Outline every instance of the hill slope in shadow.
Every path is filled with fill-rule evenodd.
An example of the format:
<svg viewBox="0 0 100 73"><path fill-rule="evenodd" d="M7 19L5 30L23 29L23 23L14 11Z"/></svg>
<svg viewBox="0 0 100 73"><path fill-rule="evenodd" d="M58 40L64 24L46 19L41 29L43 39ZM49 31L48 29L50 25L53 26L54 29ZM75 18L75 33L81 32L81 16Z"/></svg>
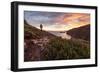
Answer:
<svg viewBox="0 0 100 73"><path fill-rule="evenodd" d="M66 32L73 37L73 38L87 40L85 41L90 41L90 25L85 25L87 26L84 26L77 28L72 29L68 31Z"/></svg>

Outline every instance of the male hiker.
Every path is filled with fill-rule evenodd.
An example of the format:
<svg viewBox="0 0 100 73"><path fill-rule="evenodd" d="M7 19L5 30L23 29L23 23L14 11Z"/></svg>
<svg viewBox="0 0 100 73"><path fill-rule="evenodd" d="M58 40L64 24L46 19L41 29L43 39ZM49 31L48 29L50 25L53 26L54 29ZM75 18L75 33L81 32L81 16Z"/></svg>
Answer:
<svg viewBox="0 0 100 73"><path fill-rule="evenodd" d="M40 26L41 31L42 31L43 25L41 23Z"/></svg>

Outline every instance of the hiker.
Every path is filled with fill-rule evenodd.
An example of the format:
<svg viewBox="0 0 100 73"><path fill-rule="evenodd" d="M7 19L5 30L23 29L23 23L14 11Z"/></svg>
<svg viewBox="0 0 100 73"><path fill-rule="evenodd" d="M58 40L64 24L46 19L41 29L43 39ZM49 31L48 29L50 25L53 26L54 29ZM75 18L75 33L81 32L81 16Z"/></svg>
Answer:
<svg viewBox="0 0 100 73"><path fill-rule="evenodd" d="M41 23L40 26L41 31L42 31L43 25Z"/></svg>

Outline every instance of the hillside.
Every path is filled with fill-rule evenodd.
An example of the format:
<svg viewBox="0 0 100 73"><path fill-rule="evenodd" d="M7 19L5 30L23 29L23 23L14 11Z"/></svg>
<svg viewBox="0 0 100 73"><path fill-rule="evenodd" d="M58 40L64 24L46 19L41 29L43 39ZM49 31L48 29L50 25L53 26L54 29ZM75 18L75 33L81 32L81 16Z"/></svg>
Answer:
<svg viewBox="0 0 100 73"><path fill-rule="evenodd" d="M25 25L24 23L24 34L25 32L24 37L26 39L30 38L31 40L31 38L34 39L39 39L45 37L51 38L56 37L54 35L49 33L45 31L41 31L41 30L37 28L32 26L33 25L29 25L26 21L24 21Z"/></svg>
<svg viewBox="0 0 100 73"><path fill-rule="evenodd" d="M46 31L41 31L41 30L34 27L30 25L25 21L24 22L24 60L25 62L34 61L42 61L46 60L44 61L51 60L62 60L77 59L85 59L90 58L90 45L87 41L79 39L73 39L67 40L60 37L58 37Z"/></svg>
<svg viewBox="0 0 100 73"><path fill-rule="evenodd" d="M85 25L87 26L84 26L77 28L72 29L68 31L67 30L67 34L71 35L72 37L78 39L82 39L88 41L90 40L90 25Z"/></svg>
<svg viewBox="0 0 100 73"><path fill-rule="evenodd" d="M42 30L38 29L37 28L30 25L24 20L24 61L37 61L41 59L40 55L41 57L41 51L45 50L44 49L44 45L46 45L49 41L51 39L57 36L53 36L55 35L49 33L45 31L40 31Z"/></svg>

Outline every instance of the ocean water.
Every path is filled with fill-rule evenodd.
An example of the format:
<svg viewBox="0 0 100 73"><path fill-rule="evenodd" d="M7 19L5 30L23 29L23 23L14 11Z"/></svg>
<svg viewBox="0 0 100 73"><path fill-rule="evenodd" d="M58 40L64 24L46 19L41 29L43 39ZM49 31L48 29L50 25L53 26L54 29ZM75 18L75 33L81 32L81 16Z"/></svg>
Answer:
<svg viewBox="0 0 100 73"><path fill-rule="evenodd" d="M56 36L60 37L64 39L71 39L71 36L67 34L67 31L50 31L48 32Z"/></svg>

